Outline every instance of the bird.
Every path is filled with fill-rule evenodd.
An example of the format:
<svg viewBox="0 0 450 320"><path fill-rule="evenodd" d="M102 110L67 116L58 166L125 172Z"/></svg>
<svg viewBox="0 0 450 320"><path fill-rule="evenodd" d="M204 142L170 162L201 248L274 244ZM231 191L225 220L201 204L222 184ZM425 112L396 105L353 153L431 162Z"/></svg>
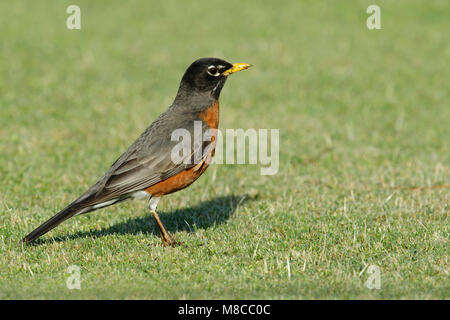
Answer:
<svg viewBox="0 0 450 320"><path fill-rule="evenodd" d="M174 246L179 245L166 229L157 212L157 206L160 199L164 196L188 187L204 173L214 155L219 118L219 96L228 77L236 72L244 70L253 65L246 63L230 63L220 58L200 58L192 63L186 70L182 78L174 100L167 110L160 115L111 166L109 170L93 185L78 198L22 239L23 244L30 244L69 218L113 205L127 200L138 199L148 199L148 208L154 218L159 229L163 246ZM200 124L203 133L210 129L210 138L200 143L184 143L187 152L173 152L174 148L180 145L180 141L174 140L171 134L177 130L199 136L195 131L195 123Z"/></svg>

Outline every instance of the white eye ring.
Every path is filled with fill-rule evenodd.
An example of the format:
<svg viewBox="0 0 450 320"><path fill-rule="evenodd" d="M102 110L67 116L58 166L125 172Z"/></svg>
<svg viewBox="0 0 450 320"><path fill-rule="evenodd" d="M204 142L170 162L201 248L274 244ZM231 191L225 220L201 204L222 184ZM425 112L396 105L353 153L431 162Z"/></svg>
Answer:
<svg viewBox="0 0 450 320"><path fill-rule="evenodd" d="M211 76L215 76L216 77L220 75L219 69L216 66L212 65L208 67L208 71L207 71Z"/></svg>

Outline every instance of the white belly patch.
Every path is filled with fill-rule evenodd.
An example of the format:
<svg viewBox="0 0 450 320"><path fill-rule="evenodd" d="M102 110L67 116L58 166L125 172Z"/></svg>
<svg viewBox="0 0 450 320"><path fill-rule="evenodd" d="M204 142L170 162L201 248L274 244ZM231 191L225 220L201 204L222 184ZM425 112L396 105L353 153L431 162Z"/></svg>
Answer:
<svg viewBox="0 0 450 320"><path fill-rule="evenodd" d="M137 191L130 195L134 198L132 199L141 200L148 198L151 195L145 191Z"/></svg>

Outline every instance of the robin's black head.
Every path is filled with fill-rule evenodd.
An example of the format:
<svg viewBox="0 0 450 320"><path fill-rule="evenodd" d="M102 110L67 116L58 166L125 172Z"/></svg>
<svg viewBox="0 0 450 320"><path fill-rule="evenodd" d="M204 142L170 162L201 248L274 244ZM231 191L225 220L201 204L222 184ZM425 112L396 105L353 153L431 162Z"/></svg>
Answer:
<svg viewBox="0 0 450 320"><path fill-rule="evenodd" d="M218 98L228 75L248 68L252 65L249 64L241 63L232 64L224 60L216 58L202 58L193 62L186 71L181 81L179 91L176 97L181 96L185 97L192 94L203 94L210 95L216 99Z"/></svg>

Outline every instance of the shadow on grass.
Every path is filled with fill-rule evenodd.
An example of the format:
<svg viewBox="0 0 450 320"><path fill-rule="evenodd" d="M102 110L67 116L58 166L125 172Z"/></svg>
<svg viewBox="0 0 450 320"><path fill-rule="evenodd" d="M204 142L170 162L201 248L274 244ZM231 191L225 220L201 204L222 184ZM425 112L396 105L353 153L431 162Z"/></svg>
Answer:
<svg viewBox="0 0 450 320"><path fill-rule="evenodd" d="M217 197L211 200L203 202L193 207L180 209L170 212L157 211L163 222L169 232L174 233L178 231L193 232L197 229L206 229L210 227L224 223L230 218L236 210L238 206L252 199L247 195L232 195L228 196ZM130 234L151 234L159 237L159 230L151 213L149 211L144 217L131 218L124 222L115 225L108 228L96 231L80 232L70 235L48 239L36 240L35 245L54 242L59 242L73 239L91 237L95 238L115 234L119 234L123 235Z"/></svg>

